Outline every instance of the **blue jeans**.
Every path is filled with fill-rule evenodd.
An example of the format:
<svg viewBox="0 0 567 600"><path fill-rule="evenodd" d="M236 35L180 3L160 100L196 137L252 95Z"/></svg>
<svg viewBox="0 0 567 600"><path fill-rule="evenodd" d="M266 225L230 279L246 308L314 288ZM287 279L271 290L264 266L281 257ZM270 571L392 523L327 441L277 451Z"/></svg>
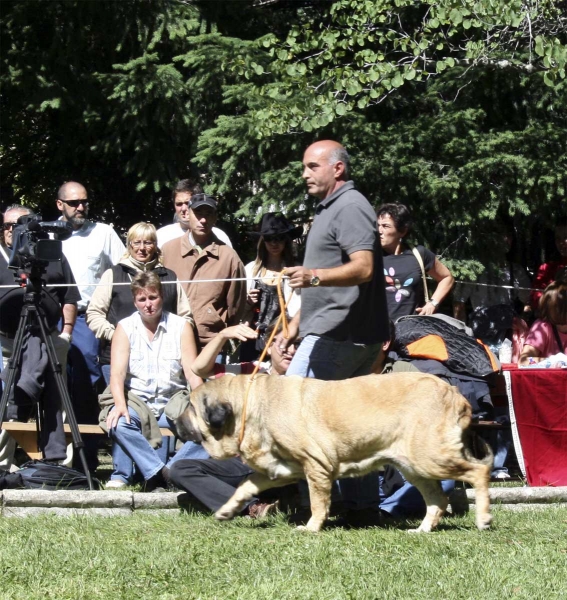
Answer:
<svg viewBox="0 0 567 600"><path fill-rule="evenodd" d="M97 388L102 380L101 368L98 362L99 341L88 327L85 320L85 314L80 313L77 318L73 331L73 337L68 354L67 368L69 384L69 390L73 403L74 412L78 423L98 423L98 414L100 410L98 404L98 393Z"/></svg>
<svg viewBox="0 0 567 600"><path fill-rule="evenodd" d="M146 481L159 473L164 466L169 466L178 460L185 459L209 458L208 453L199 445L188 441L169 461L169 440L174 440L169 435L167 443L163 443L160 448L154 449L142 434L139 415L133 408L128 407L131 423L127 423L124 417L120 418L117 426L109 434L114 442L114 446L118 446L122 452L115 454L113 446L113 454L114 472L110 479L119 479L128 483L132 480L132 461L142 476ZM173 430L173 423L163 413L158 420L159 427L166 427Z"/></svg>
<svg viewBox="0 0 567 600"><path fill-rule="evenodd" d="M406 481L402 487L401 487L388 497L384 497L380 489L380 509L389 513L392 517L406 518L421 517L425 516L426 506L421 494L416 487ZM455 481L451 480L442 480L441 485L445 495L451 493L455 487Z"/></svg>
<svg viewBox="0 0 567 600"><path fill-rule="evenodd" d="M304 338L292 360L286 375L297 375L329 381L345 379L369 374L381 347L380 343L368 345L354 343L350 341L337 341L321 336L309 335ZM343 479L338 482L345 508L351 510L358 510L370 508L376 509L379 503L379 489L377 473L371 473L363 477ZM307 505L307 486L300 483L301 505ZM348 398L345 398L345 410L348 410Z"/></svg>

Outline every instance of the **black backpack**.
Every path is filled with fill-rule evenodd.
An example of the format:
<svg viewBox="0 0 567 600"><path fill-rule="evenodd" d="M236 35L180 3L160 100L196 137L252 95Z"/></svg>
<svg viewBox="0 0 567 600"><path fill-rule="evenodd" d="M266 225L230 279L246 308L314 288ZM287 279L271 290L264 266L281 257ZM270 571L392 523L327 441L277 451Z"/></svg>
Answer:
<svg viewBox="0 0 567 600"><path fill-rule="evenodd" d="M9 489L35 489L58 490L89 490L88 480L84 473L58 464L40 460L33 460L24 464L19 471L0 477L0 488ZM100 482L92 477L94 489L100 489Z"/></svg>

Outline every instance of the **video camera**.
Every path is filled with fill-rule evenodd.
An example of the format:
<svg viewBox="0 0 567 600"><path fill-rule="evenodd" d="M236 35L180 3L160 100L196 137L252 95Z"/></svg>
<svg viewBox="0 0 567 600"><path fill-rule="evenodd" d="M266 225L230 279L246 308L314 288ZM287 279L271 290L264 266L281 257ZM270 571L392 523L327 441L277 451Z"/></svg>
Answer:
<svg viewBox="0 0 567 600"><path fill-rule="evenodd" d="M19 217L16 225L13 230L13 252L8 266L12 269L25 269L34 265L44 265L49 262L60 261L63 254L61 241L71 236L72 228L69 223L62 221L43 222L40 215L32 216L24 215ZM53 234L54 240L48 234Z"/></svg>

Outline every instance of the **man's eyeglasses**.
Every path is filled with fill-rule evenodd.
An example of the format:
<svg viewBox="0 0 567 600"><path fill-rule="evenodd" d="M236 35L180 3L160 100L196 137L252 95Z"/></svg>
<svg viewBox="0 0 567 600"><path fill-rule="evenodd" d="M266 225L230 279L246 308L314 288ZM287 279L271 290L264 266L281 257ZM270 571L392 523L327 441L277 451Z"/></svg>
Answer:
<svg viewBox="0 0 567 600"><path fill-rule="evenodd" d="M268 236L264 236L264 241L268 243L278 243L285 242L286 236L284 235L266 235Z"/></svg>
<svg viewBox="0 0 567 600"><path fill-rule="evenodd" d="M138 249L141 247L150 248L154 246L156 242L144 240L146 241L142 241L136 240L138 241L132 241L130 244L132 248Z"/></svg>
<svg viewBox="0 0 567 600"><path fill-rule="evenodd" d="M59 198L60 201L63 202L69 206L76 208L80 205L82 204L84 206L88 206L90 200L86 199L70 200L66 200Z"/></svg>
<svg viewBox="0 0 567 600"><path fill-rule="evenodd" d="M17 223L13 222L6 222L8 223L3 223L2 228L5 232L6 231L13 229L13 227L17 225Z"/></svg>

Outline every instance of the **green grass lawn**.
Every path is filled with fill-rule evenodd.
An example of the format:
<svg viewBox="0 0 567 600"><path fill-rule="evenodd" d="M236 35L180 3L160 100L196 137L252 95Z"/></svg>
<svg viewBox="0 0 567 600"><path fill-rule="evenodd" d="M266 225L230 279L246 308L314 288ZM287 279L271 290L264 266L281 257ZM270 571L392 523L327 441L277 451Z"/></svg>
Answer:
<svg viewBox="0 0 567 600"><path fill-rule="evenodd" d="M44 598L69 599L178 599L211 598L274 599L397 598L410 599L567 598L567 510L559 508L516 513L495 509L495 529L485 532L476 531L472 515L444 519L438 532L414 536L405 531L411 524L404 523L395 528L360 530L329 529L316 535L295 531L280 514L262 523L239 518L229 523L218 523L211 517L195 513L163 516L137 515L128 518L60 517L40 517L20 519L0 519L0 598L9 600Z"/></svg>

